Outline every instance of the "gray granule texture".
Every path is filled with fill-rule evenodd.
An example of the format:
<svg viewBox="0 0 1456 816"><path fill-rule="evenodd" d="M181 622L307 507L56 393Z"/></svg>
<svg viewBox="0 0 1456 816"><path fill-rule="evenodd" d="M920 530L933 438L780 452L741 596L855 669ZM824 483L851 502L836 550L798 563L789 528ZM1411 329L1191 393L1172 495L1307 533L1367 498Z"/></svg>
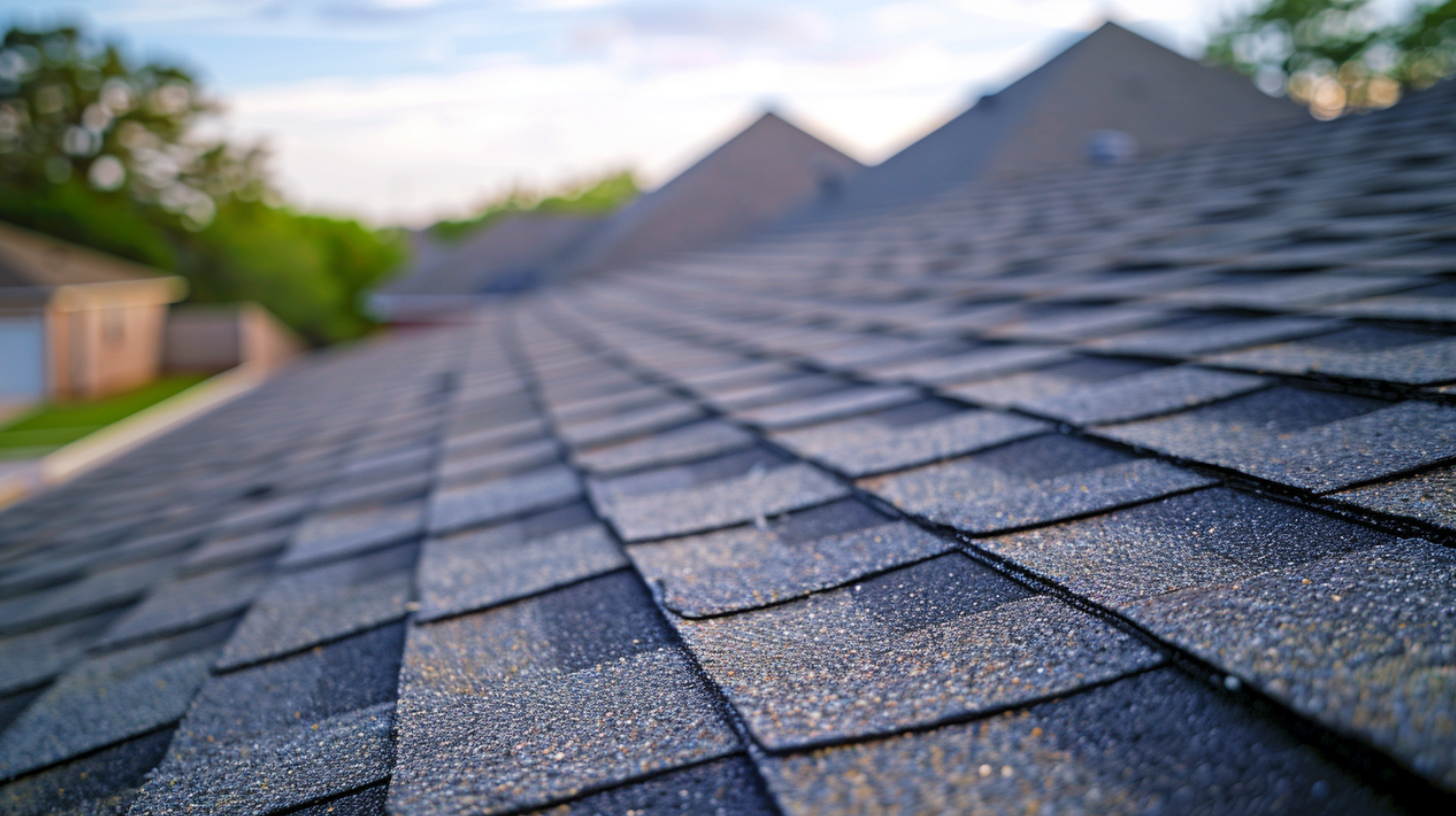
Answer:
<svg viewBox="0 0 1456 816"><path fill-rule="evenodd" d="M315 516L304 522L295 533L290 547L280 562L281 567L299 567L347 556L406 540L419 535L424 530L424 504L419 501L380 508Z"/></svg>
<svg viewBox="0 0 1456 816"><path fill-rule="evenodd" d="M1015 372L1066 361L1073 356L1063 349L1028 345L1009 345L975 350L960 355L904 365L882 367L868 373L875 378L918 383L931 386L940 386L1000 376Z"/></svg>
<svg viewBox="0 0 1456 816"><path fill-rule="evenodd" d="M947 353L949 344L940 339L929 339L915 340L882 335L878 336L868 336L863 339L812 351L807 356L820 366L830 369L847 369L874 365L878 363L907 358L921 358L938 353Z"/></svg>
<svg viewBox="0 0 1456 816"><path fill-rule="evenodd" d="M242 739L207 740L182 727L167 756L142 789L129 814L143 816L196 812L262 816L288 807L383 780L389 775L392 758L391 730L394 705L384 703L311 723L301 724Z"/></svg>
<svg viewBox="0 0 1456 816"><path fill-rule="evenodd" d="M958 555L948 555L847 587L779 606L700 621L678 620L678 629L706 671L722 687L759 742L771 750L784 750L816 741L862 737L925 724L1060 693L1155 664L1160 658L1130 637L1054 599L1032 593Z"/></svg>
<svg viewBox="0 0 1456 816"><path fill-rule="evenodd" d="M701 680L696 676L643 589L630 572L619 573L483 613L415 627L411 631L400 684L398 757L390 793L390 811L399 814L487 814L541 806L645 775L726 755L738 750L737 741Z"/></svg>
<svg viewBox="0 0 1456 816"><path fill-rule="evenodd" d="M564 398L560 395L552 395L548 392L548 409L558 424L569 424L633 412L644 407L673 400L675 396L658 387L644 387L598 395L586 396L574 395Z"/></svg>
<svg viewBox="0 0 1456 816"><path fill-rule="evenodd" d="M448 532L466 527L501 521L530 512L564 504L580 497L581 489L576 473L566 466L556 465L527 473L515 475L478 485L438 491L432 496L430 510L430 530L435 533Z"/></svg>
<svg viewBox="0 0 1456 816"><path fill-rule="evenodd" d="M434 482L434 473L427 471L386 479L351 480L331 486L329 490L322 494L317 504L318 510L340 510L357 507L374 506L397 503L422 498Z"/></svg>
<svg viewBox="0 0 1456 816"><path fill-rule="evenodd" d="M116 620L119 612L113 611L35 631L0 639L0 695L4 695L37 685L61 672L81 657L82 653Z"/></svg>
<svg viewBox="0 0 1456 816"><path fill-rule="evenodd" d="M486 452L500 447L540 438L546 434L546 424L541 418L531 418L502 425L494 425L476 430L470 430L451 434L445 441L445 449L449 455L466 455L477 452Z"/></svg>
<svg viewBox="0 0 1456 816"><path fill-rule="evenodd" d="M421 600L420 620L427 620L493 605L627 566L620 549L599 524L590 524L541 536L527 536L518 525L506 525L444 539L431 539L425 545L418 576Z"/></svg>
<svg viewBox="0 0 1456 816"><path fill-rule="evenodd" d="M777 812L763 790L753 766L743 757L730 757L671 772L643 781L611 789L564 804L534 812L539 816L768 816Z"/></svg>
<svg viewBox="0 0 1456 816"><path fill-rule="evenodd" d="M391 714L403 641L403 625L382 628L285 659L209 679L178 730L166 758L145 787L133 813L144 814L185 812L190 803L202 812L266 813L380 781L389 773L391 758Z"/></svg>
<svg viewBox="0 0 1456 816"><path fill-rule="evenodd" d="M184 573L196 573L248 562L279 554L286 548L292 536L292 528L286 527L235 536L211 538L189 553L180 567Z"/></svg>
<svg viewBox="0 0 1456 816"><path fill-rule="evenodd" d="M666 402L611 417L559 426L559 435L569 445L576 448L600 445L683 424L703 416L702 409L691 403L675 399Z"/></svg>
<svg viewBox="0 0 1456 816"><path fill-rule="evenodd" d="M1269 385L1272 381L1262 377L1214 371L1186 366L1176 366L1123 377L1110 382L1078 386L1057 394L1015 402L1016 407L1079 425L1119 422L1189 409L1196 406L1250 392Z"/></svg>
<svg viewBox="0 0 1456 816"><path fill-rule="evenodd" d="M738 451L710 457L689 463L652 469L613 477L597 477L590 480L594 493L604 497L640 496L672 490L683 489L724 481L772 468L780 467L792 460L761 445Z"/></svg>
<svg viewBox="0 0 1456 816"><path fill-rule="evenodd" d="M642 439L576 454L574 458L577 463L596 474L606 475L682 463L747 447L753 444L753 436L740 428L720 421L708 421L665 432Z"/></svg>
<svg viewBox="0 0 1456 816"><path fill-rule="evenodd" d="M866 743L768 759L760 765L781 807L792 816L956 813L1075 816L1174 813L1190 816L1325 814L1381 814L1401 812L1309 747L1168 668L1132 677L1068 698L983 720Z"/></svg>
<svg viewBox="0 0 1456 816"><path fill-rule="evenodd" d="M225 669L306 648L317 643L363 631L403 616L410 598L414 564L417 557L418 545L403 545L396 548L276 578L252 606L226 646L217 666Z"/></svg>
<svg viewBox="0 0 1456 816"><path fill-rule="evenodd" d="M1331 331L1343 325L1336 321L1289 317L1270 317L1232 322L1221 325L1188 327L1177 324L1086 342L1083 347L1103 352L1155 357L1184 359L1266 343L1282 341Z"/></svg>
<svg viewBox="0 0 1456 816"><path fill-rule="evenodd" d="M678 379L694 388L711 388L740 383L772 381L794 374L799 370L790 365L779 361L745 361L711 369L688 369L676 374Z"/></svg>
<svg viewBox="0 0 1456 816"><path fill-rule="evenodd" d="M757 469L743 475L704 485L643 495L614 495L594 482L590 485L592 497L602 515L610 520L624 540L637 541L704 531L738 524L822 503L848 495L850 489L809 464L797 463L785 467Z"/></svg>
<svg viewBox="0 0 1456 816"><path fill-rule="evenodd" d="M386 805L388 787L387 782L382 782L359 791L343 795L300 810L290 812L292 816L387 816Z"/></svg>
<svg viewBox="0 0 1456 816"><path fill-rule="evenodd" d="M312 504L312 496L288 495L252 503L246 503L241 508L228 514L214 526L214 535L236 535L248 533L293 521L305 513Z"/></svg>
<svg viewBox="0 0 1456 816"><path fill-rule="evenodd" d="M126 812L146 776L164 756L172 736L172 731L162 730L140 737L0 787L0 811L10 816L120 816Z"/></svg>
<svg viewBox="0 0 1456 816"><path fill-rule="evenodd" d="M1039 314L999 325L981 333L982 337L993 339L1008 339L1036 342L1074 341L1121 331L1127 331L1166 321L1167 313L1160 309L1135 306L1107 306L1099 307L1079 306L1055 309L1049 314Z"/></svg>
<svg viewBox="0 0 1456 816"><path fill-rule="evenodd" d="M960 460L861 482L861 486L909 514L974 534L988 534L1111 509L1214 483L1212 479L1151 459L1144 459L1052 433Z"/></svg>
<svg viewBox="0 0 1456 816"><path fill-rule="evenodd" d="M194 524L182 529L132 538L105 550L101 563L108 565L126 563L143 559L176 554L189 549L198 542L212 525Z"/></svg>
<svg viewBox="0 0 1456 816"><path fill-rule="evenodd" d="M202 685L215 652L206 650L173 657L165 640L84 661L65 674L39 698L32 702L0 738L0 778L9 778L148 731L181 718L197 689Z"/></svg>
<svg viewBox="0 0 1456 816"><path fill-rule="evenodd" d="M1258 393L1175 416L1100 428L1101 435L1176 456L1229 468L1249 475L1317 492L1326 492L1456 456L1456 408L1414 401L1393 405L1351 397L1280 389Z"/></svg>
<svg viewBox="0 0 1456 816"><path fill-rule="evenodd" d="M1456 323L1456 298L1448 296L1440 297L1428 297L1417 290L1406 294L1382 296L1329 307L1320 310L1321 314L1343 317L1438 323Z"/></svg>
<svg viewBox="0 0 1456 816"><path fill-rule="evenodd" d="M878 417L867 417L775 434L773 440L804 457L815 460L852 478L923 464L952 456L960 455L1048 430L1047 424L1024 418L987 411L969 410L910 426L896 426L880 421Z"/></svg>
<svg viewBox="0 0 1456 816"><path fill-rule="evenodd" d="M920 398L918 390L911 387L884 386L880 387L863 386L739 413L736 418L767 429L783 429L855 415L907 403Z"/></svg>
<svg viewBox="0 0 1456 816"><path fill-rule="evenodd" d="M1278 502L1223 489L1211 489L1059 525L977 541L975 545L1098 603L1119 604L1192 587L1229 583L1267 571L1390 542L1390 535Z"/></svg>
<svg viewBox="0 0 1456 816"><path fill-rule="evenodd" d="M1153 598L1127 607L1126 614L1166 640L1188 650L1306 715L1342 732L1359 736L1448 791L1456 791L1456 555L1448 548L1417 540L1406 541L1311 562L1227 585Z"/></svg>
<svg viewBox="0 0 1456 816"><path fill-rule="evenodd" d="M1397 279L1334 273L1311 274L1273 277L1262 280L1233 280L1162 295L1154 299L1161 302L1198 308L1234 308L1276 311L1289 311L1389 292L1410 286L1409 282Z"/></svg>
<svg viewBox="0 0 1456 816"><path fill-rule="evenodd" d="M1308 340L1291 342L1211 357L1204 360L1208 364L1242 369L1303 375L1315 374L1416 385L1432 384L1456 380L1456 339L1432 334L1361 328Z"/></svg>
<svg viewBox="0 0 1456 816"><path fill-rule="evenodd" d="M663 604L684 617L703 617L744 610L793 598L849 582L859 577L948 551L950 544L910 524L893 521L855 500L843 500L786 516L760 527L749 527L629 547L629 554L647 580L661 588Z"/></svg>
<svg viewBox="0 0 1456 816"><path fill-rule="evenodd" d="M1330 498L1358 506L1398 516L1405 516L1450 529L1456 528L1456 467L1441 467L1424 473L1332 494Z"/></svg>
<svg viewBox="0 0 1456 816"><path fill-rule="evenodd" d="M762 407L844 390L846 384L844 380L824 375L804 374L780 381L758 385L738 387L727 390L711 389L708 393L708 401L717 409L724 412L747 411Z"/></svg>
<svg viewBox="0 0 1456 816"><path fill-rule="evenodd" d="M958 399L986 406L1005 408L1034 403L1051 398L1078 387L1094 383L1111 384L1126 377L1156 369L1150 364L1107 358L1088 358L1084 357L1036 371L1031 371L997 379L944 388L940 391Z"/></svg>
<svg viewBox="0 0 1456 816"><path fill-rule="evenodd" d="M559 449L554 440L545 439L531 442L488 453L446 458L439 468L440 477L448 482L459 484L546 466L559 459Z"/></svg>
<svg viewBox="0 0 1456 816"><path fill-rule="evenodd" d="M230 616L247 608L265 584L270 571L270 563L265 561L181 579L155 586L142 603L133 608L110 628L100 642L104 645L120 643L146 636L152 636L178 631Z"/></svg>
<svg viewBox="0 0 1456 816"><path fill-rule="evenodd" d="M0 601L0 632L33 628L50 623L62 621L127 603L139 597L154 583L169 576L177 562L175 558L163 558L91 573L84 578L24 595Z"/></svg>

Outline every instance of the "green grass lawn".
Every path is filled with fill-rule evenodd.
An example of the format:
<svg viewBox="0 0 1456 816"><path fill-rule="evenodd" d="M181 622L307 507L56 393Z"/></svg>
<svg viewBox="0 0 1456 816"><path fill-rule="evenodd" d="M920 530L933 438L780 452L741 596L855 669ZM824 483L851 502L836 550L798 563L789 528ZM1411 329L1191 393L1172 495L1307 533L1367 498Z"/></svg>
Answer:
<svg viewBox="0 0 1456 816"><path fill-rule="evenodd" d="M165 378L134 391L101 399L83 402L48 403L21 415L0 427L0 459L15 459L40 457L177 394L207 379L207 375L185 375Z"/></svg>

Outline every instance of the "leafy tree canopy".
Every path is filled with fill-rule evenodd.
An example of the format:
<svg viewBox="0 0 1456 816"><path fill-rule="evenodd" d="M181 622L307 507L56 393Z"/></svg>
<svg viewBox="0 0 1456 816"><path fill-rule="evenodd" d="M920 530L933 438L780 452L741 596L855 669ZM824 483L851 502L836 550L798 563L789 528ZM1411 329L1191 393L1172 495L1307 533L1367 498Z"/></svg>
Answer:
<svg viewBox="0 0 1456 816"><path fill-rule="evenodd" d="M456 240L490 225L509 215L532 212L564 214L605 215L631 202L641 193L632 171L619 171L581 183L573 184L555 193L545 194L518 188L480 208L478 214L467 219L436 222L430 231L438 237L448 240Z"/></svg>
<svg viewBox="0 0 1456 816"><path fill-rule="evenodd" d="M1387 107L1398 101L1405 88L1425 88L1456 70L1456 0L1422 0L1391 17L1390 4L1372 0L1269 0L1262 7L1221 27L1210 40L1205 56L1208 61L1231 67L1254 78L1259 87L1270 94L1284 93L1309 107L1315 116L1328 119L1350 112Z"/></svg>
<svg viewBox="0 0 1456 816"><path fill-rule="evenodd" d="M99 43L74 26L38 30L9 28L0 44L0 219L129 258L188 278L193 300L219 302L257 300L314 343L326 343L355 337L371 328L361 309L361 294L403 262L407 245L398 233L371 230L353 221L301 215L286 207L267 179L264 150L201 135L221 107L184 68L157 62L135 64L115 44Z"/></svg>

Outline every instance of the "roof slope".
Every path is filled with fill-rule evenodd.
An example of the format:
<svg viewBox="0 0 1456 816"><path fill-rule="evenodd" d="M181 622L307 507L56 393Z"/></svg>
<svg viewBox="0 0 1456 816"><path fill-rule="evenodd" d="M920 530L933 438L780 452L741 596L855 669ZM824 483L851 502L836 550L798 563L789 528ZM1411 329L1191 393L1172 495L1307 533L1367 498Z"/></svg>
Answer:
<svg viewBox="0 0 1456 816"><path fill-rule="evenodd" d="M53 288L62 286L158 279L162 274L153 269L110 255L6 224L0 222L0 288Z"/></svg>
<svg viewBox="0 0 1456 816"><path fill-rule="evenodd" d="M611 218L569 266L574 270L596 270L631 264L684 251L699 249L744 235L771 222L841 184L862 167L855 160L770 111L669 182L642 197Z"/></svg>
<svg viewBox="0 0 1456 816"><path fill-rule="evenodd" d="M511 291L529 286L568 259L602 223L598 217L531 214L508 216L487 229L469 236L455 246L428 239L415 239L418 260L413 273L393 281L378 293L385 296L468 297L494 291Z"/></svg>
<svg viewBox="0 0 1456 816"><path fill-rule="evenodd" d="M844 196L819 212L842 213L912 201L973 180L1002 180L1086 165L1090 138L1097 131L1114 130L1132 135L1142 153L1156 153L1220 135L1292 123L1308 116L1298 106L1260 94L1246 78L1199 64L1109 21L1029 74L998 93L983 97L967 111L880 164L865 171L847 186Z"/></svg>
<svg viewBox="0 0 1456 816"><path fill-rule="evenodd" d="M6 813L498 814L569 813L1448 813L1456 801L1456 489L1456 83L1446 83L1382 113L1215 143L1127 165L964 190L892 213L829 224L640 272L606 275L477 312L471 322L318 355L251 394L80 479L0 513L0 800Z"/></svg>
<svg viewBox="0 0 1456 816"><path fill-rule="evenodd" d="M662 187L642 196L610 218L528 215L509 217L451 249L434 242L416 240L416 247L422 250L413 272L390 283L370 298L377 311L394 319L468 305L483 294L516 292L582 273L641 262L734 239L769 224L821 194L836 192L845 179L861 168L857 162L773 113L767 113Z"/></svg>

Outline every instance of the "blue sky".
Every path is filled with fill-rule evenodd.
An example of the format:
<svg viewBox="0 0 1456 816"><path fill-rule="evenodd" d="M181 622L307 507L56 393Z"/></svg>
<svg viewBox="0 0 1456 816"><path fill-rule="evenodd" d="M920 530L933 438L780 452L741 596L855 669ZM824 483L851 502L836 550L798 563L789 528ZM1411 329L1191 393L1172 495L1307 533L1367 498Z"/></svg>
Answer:
<svg viewBox="0 0 1456 816"><path fill-rule="evenodd" d="M649 183L660 183L770 106L864 161L877 162L962 109L979 93L1004 85L1109 16L1188 54L1197 54L1210 24L1251 0L842 0L731 0L498 0L0 0L0 20L39 24L72 19L121 42L135 55L182 62L229 104L220 126L239 139L264 139L272 148L277 176L289 197L308 207L366 217L374 222L417 224L466 210L515 184L548 187L615 168L632 167Z"/></svg>

